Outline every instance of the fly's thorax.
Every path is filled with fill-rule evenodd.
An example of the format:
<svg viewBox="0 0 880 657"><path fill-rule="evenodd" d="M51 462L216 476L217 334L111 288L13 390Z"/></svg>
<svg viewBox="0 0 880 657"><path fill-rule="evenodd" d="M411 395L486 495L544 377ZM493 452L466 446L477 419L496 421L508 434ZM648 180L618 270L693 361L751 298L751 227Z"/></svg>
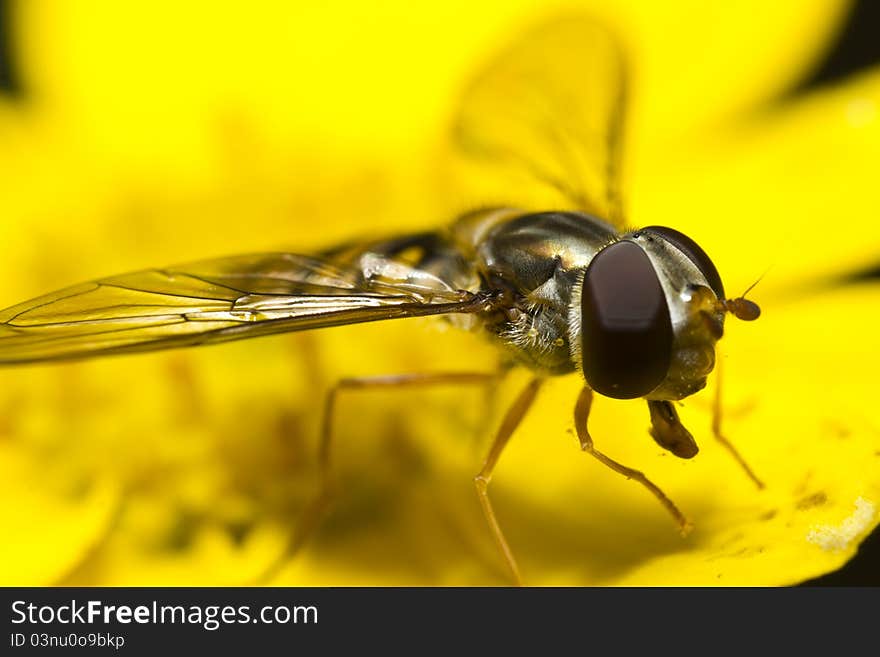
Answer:
<svg viewBox="0 0 880 657"><path fill-rule="evenodd" d="M715 345L723 331L723 312L718 311L716 301L723 293L717 270L703 251L687 237L671 229L652 227L629 233L602 249L584 270L574 287L569 312L569 338L572 360L593 389L606 396L623 399L642 397L652 400L675 400L684 398L703 388L715 362Z"/></svg>
<svg viewBox="0 0 880 657"><path fill-rule="evenodd" d="M482 319L488 331L516 360L537 371L547 374L564 374L574 370L570 355L568 323L572 292L579 273L600 248L614 238L614 230L603 221L587 215L569 212L519 213L508 210L486 210L463 217L453 228L453 235L460 241L467 241L461 248L472 252L478 270L487 289L503 291L509 298L504 309Z"/></svg>
<svg viewBox="0 0 880 657"><path fill-rule="evenodd" d="M472 257L485 278L502 277L514 288L526 294L544 284L557 269L574 271L586 265L600 248L615 238L616 232L609 224L593 216L574 212L551 212L531 213L505 208L492 208L473 212L463 216L452 226L452 237L460 251Z"/></svg>
<svg viewBox="0 0 880 657"><path fill-rule="evenodd" d="M576 274L558 267L545 282L527 294L518 297L508 308L484 320L484 325L492 338L500 342L502 346L513 359L542 374L557 375L570 373L575 369L570 358L567 310L569 306ZM505 284L502 280L495 285Z"/></svg>

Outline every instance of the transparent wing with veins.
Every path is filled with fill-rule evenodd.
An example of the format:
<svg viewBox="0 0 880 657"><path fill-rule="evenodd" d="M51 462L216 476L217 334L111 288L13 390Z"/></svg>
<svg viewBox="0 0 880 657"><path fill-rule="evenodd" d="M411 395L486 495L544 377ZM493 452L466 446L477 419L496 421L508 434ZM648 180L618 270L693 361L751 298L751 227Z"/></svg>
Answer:
<svg viewBox="0 0 880 657"><path fill-rule="evenodd" d="M453 142L466 164L479 170L469 173L471 179L481 174L498 184L499 189L518 190L527 182L553 192L563 207L589 212L622 227L625 222L620 186L622 142L626 99L626 66L621 49L611 34L589 17L568 15L545 23L526 33L487 64L470 82L461 99L453 131Z"/></svg>
<svg viewBox="0 0 880 657"><path fill-rule="evenodd" d="M474 313L486 308L487 298L455 289L436 275L379 253L362 249L334 255L310 256L282 253L244 255L115 276L73 286L0 311L0 363L7 364L68 359L214 343L269 334L388 319L451 313Z"/></svg>

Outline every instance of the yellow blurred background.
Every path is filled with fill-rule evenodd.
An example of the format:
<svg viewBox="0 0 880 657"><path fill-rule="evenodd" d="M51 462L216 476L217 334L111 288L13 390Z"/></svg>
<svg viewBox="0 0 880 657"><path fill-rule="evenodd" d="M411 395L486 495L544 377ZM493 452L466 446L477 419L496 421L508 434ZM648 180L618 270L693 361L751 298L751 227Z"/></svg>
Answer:
<svg viewBox="0 0 880 657"><path fill-rule="evenodd" d="M822 59L846 16L847 2L581 2L299 3L9 2L22 93L0 97L0 308L81 280L158 265L267 249L307 252L345 239L441 226L482 199L446 184L444 143L459 91L480 64L527 26L557 12L589 12L620 34L633 64L633 95L626 138L626 194L632 224L669 224L689 233L710 252L731 291L740 291L774 265L755 293L766 313L755 325L732 327L722 343L731 434L769 486L757 492L710 437L710 390L689 401L680 413L704 450L695 462L674 461L649 439L642 404L600 401L591 427L599 447L657 480L697 525L684 540L650 495L581 455L569 419L579 384L572 376L550 383L497 470L491 493L528 584L790 584L844 564L877 520L873 513L841 549L828 549L806 539L815 528L843 526L859 499L880 504L880 427L868 391L875 389L877 284L826 289L822 283L876 263L880 238L875 180L880 151L880 71L782 102L778 97ZM413 320L262 339L202 349L0 370L0 584L234 585L258 582L278 559L317 480L315 449L323 391L338 377L417 371L490 369L496 360L491 346L430 321ZM470 390L411 391L344 396L338 429L339 498L314 538L267 581L276 584L504 584L506 575L482 519L471 482L488 443L482 425L484 398ZM502 402L526 379L520 372L503 387Z"/></svg>

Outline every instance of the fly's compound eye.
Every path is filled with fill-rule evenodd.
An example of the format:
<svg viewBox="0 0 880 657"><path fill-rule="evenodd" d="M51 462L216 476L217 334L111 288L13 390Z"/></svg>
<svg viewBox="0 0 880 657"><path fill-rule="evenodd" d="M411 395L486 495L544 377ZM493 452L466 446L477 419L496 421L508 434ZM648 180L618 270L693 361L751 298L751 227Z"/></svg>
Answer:
<svg viewBox="0 0 880 657"><path fill-rule="evenodd" d="M585 273L581 297L582 367L586 381L595 392L617 399L631 399L647 395L664 380L670 367L672 355L673 331L668 305L656 271L644 250L634 242L622 241L606 247L593 258Z"/></svg>
<svg viewBox="0 0 880 657"><path fill-rule="evenodd" d="M725 299L724 288L719 274L714 264L702 248L690 238L682 233L671 228L660 226L650 226L638 232L659 236L671 244L684 254L700 271L719 300Z"/></svg>

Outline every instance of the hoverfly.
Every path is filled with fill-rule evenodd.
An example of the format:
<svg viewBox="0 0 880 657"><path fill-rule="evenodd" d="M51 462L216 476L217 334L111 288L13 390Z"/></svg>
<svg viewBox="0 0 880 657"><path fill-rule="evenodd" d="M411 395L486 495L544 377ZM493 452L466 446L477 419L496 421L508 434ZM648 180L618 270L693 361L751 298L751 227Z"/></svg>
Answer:
<svg viewBox="0 0 880 657"><path fill-rule="evenodd" d="M216 343L278 333L382 320L437 315L459 318L500 347L507 362L530 368L534 376L504 417L475 482L482 510L501 555L515 582L520 580L516 562L493 511L487 487L503 449L534 400L544 377L577 373L585 382L573 412L581 447L609 467L651 490L685 532L686 517L651 480L596 450L586 426L594 391L610 398L647 400L655 442L682 459L697 454L696 442L682 424L672 403L702 390L715 363L715 344L722 336L726 313L748 321L759 315L758 306L742 297L728 300L718 271L708 256L690 237L663 225L627 230L620 190L620 164L626 93L626 64L615 39L589 19L568 16L530 30L487 64L464 91L453 130L453 143L464 160L486 172L526 179L555 193L561 201L558 209L490 207L464 214L445 229L346 245L311 255L272 253L236 256L109 277L51 293L0 312L0 364L14 364L82 358ZM320 445L323 487L304 515L299 544L322 510L330 471L331 419L336 392L345 388L482 382L496 374L447 372L343 380L328 394ZM716 413L715 434L722 438Z"/></svg>

